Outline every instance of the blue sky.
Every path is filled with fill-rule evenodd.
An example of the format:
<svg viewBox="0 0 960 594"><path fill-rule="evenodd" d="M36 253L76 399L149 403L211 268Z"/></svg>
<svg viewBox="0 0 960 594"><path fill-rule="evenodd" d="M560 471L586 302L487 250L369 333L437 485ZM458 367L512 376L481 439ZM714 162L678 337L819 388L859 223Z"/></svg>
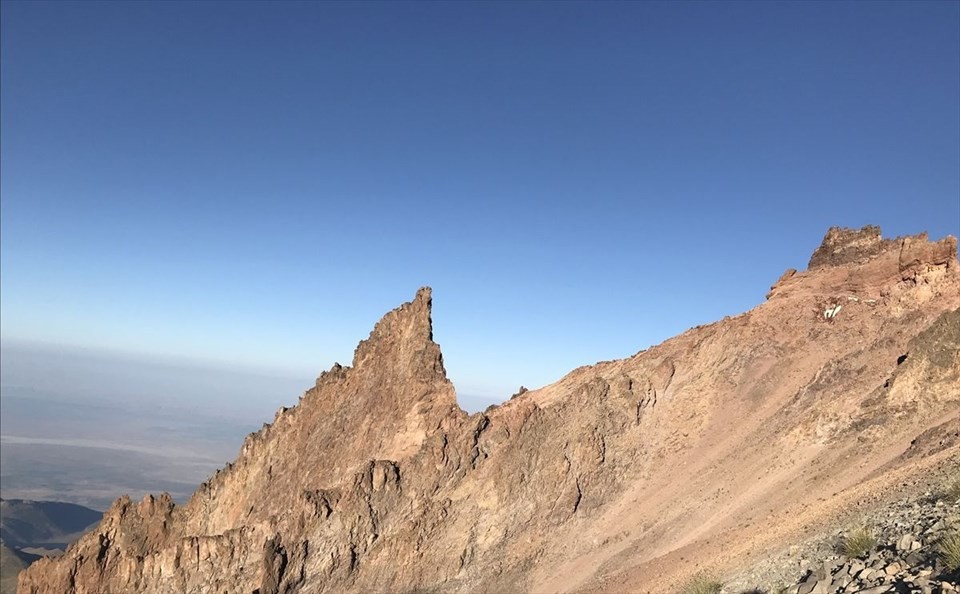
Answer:
<svg viewBox="0 0 960 594"><path fill-rule="evenodd" d="M803 268L829 225L879 224L889 236L928 230L934 236L960 233L960 2L746 3L265 3L3 2L2 11L0 242L3 338L282 370L308 378L351 353L382 313L411 298L419 285L433 285L435 334L459 391L479 398L504 399L520 385L539 386L582 364L629 355L688 328L754 307L785 267Z"/></svg>

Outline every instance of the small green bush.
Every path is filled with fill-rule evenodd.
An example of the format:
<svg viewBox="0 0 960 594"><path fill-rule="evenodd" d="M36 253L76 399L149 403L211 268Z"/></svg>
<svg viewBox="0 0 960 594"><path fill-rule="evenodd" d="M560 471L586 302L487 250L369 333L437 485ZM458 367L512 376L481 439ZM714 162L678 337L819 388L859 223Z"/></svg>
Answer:
<svg viewBox="0 0 960 594"><path fill-rule="evenodd" d="M682 594L719 594L723 587L723 582L719 581L709 574L705 573L699 573L692 578L687 583L682 590Z"/></svg>
<svg viewBox="0 0 960 594"><path fill-rule="evenodd" d="M949 572L960 570L960 530L955 530L941 538L939 544L939 554Z"/></svg>
<svg viewBox="0 0 960 594"><path fill-rule="evenodd" d="M842 539L838 548L840 553L851 558L857 558L865 555L872 551L877 544L877 539L869 528L865 527L861 527L851 532Z"/></svg>

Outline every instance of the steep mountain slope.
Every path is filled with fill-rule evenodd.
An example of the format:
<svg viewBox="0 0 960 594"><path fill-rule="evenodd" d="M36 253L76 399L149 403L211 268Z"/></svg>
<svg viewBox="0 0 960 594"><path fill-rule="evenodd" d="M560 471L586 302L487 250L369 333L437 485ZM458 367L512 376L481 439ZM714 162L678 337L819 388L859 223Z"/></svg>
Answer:
<svg viewBox="0 0 960 594"><path fill-rule="evenodd" d="M387 314L356 350L352 367L333 366L291 409L280 409L273 423L248 437L236 461L206 482L183 507L167 497L117 500L98 527L57 559L41 559L21 575L20 594L64 592L366 592L669 591L690 572L708 566L725 573L789 545L790 539L878 504L911 476L960 468L960 268L955 237L931 243L924 235L884 241L875 227L858 231L831 229L805 272L787 271L772 289L766 302L748 313L692 330L630 358L579 368L554 384L524 394L488 412L468 415L459 409L431 329L429 289L421 289L414 300Z"/></svg>

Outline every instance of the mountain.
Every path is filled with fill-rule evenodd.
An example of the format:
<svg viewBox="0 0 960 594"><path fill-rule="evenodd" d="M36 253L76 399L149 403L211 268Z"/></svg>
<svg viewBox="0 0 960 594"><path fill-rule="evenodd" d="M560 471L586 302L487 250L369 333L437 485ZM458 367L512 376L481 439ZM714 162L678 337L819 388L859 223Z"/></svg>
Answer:
<svg viewBox="0 0 960 594"><path fill-rule="evenodd" d="M524 393L487 412L468 415L459 408L432 333L430 289L420 289L413 300L388 313L357 348L350 368L336 365L322 374L294 408L280 408L272 422L247 438L235 462L217 472L181 507L166 496L116 500L99 525L56 559L41 559L21 574L20 594L95 592L274 594L281 592L669 592L698 570L732 573L772 556L817 530L827 530L903 495L905 486L944 477L960 468L960 273L955 237L932 242L924 235L885 240L877 227L830 230L804 272L789 270L773 285L766 301L747 313L695 328L629 358L578 368L554 384Z"/></svg>
<svg viewBox="0 0 960 594"><path fill-rule="evenodd" d="M16 592L18 574L39 556L33 555L12 549L4 544L0 542L0 594L12 594Z"/></svg>
<svg viewBox="0 0 960 594"><path fill-rule="evenodd" d="M50 501L34 501L15 499L0 499L0 567L0 594L11 594L16 591L18 573L40 557L36 552L54 552L64 549L102 519L103 513L79 505Z"/></svg>
<svg viewBox="0 0 960 594"><path fill-rule="evenodd" d="M17 548L64 548L102 519L103 513L83 506L69 503L49 501L34 501L15 499L0 499L0 538L7 546Z"/></svg>

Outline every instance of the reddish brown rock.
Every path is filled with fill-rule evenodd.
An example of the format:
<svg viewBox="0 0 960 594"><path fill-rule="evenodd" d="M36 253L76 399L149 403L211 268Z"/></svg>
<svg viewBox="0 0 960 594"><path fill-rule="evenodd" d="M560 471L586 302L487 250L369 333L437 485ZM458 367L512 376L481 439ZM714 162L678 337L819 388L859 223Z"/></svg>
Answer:
<svg viewBox="0 0 960 594"><path fill-rule="evenodd" d="M906 237L902 239L899 260L899 268L901 272L926 267L949 266L956 262L957 254L957 238L950 236L936 242L929 242L926 232L914 237Z"/></svg>
<svg viewBox="0 0 960 594"><path fill-rule="evenodd" d="M789 268L783 273L775 283L771 286L770 291L766 294L765 298L769 299L776 294L779 288L783 285L797 273L797 270L793 268Z"/></svg>
<svg viewBox="0 0 960 594"><path fill-rule="evenodd" d="M808 270L826 266L839 266L847 264L860 263L874 257L884 250L896 245L896 240L884 240L881 236L881 229L876 226L868 225L859 230L836 227L829 228L820 246L813 254L808 265Z"/></svg>
<svg viewBox="0 0 960 594"><path fill-rule="evenodd" d="M775 298L744 314L696 328L630 358L578 368L552 385L525 392L486 413L467 414L458 407L432 330L430 289L420 289L413 301L387 314L357 349L351 367L333 366L291 407L246 440L235 462L206 481L183 507L166 499L118 500L98 526L57 559L40 560L20 576L20 594L383 592L670 591L688 574L708 567L723 574L783 548L810 527L827 526L878 503L918 473L960 464L960 443L940 439L909 450L919 435L937 435L960 422L960 346L958 342L960 279L954 238L931 244L925 236L884 241L875 227L859 231L830 230L807 271L784 276L774 287Z"/></svg>

